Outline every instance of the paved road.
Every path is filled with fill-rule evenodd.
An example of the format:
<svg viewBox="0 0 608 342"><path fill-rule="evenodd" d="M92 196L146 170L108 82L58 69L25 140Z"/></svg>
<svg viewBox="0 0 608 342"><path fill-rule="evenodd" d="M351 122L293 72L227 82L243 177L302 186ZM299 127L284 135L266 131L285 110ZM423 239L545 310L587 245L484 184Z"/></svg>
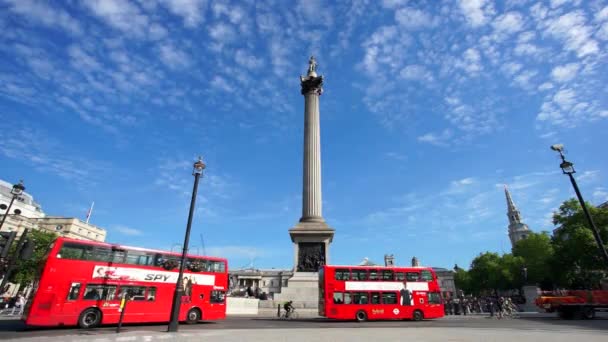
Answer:
<svg viewBox="0 0 608 342"><path fill-rule="evenodd" d="M189 341L207 337L220 340L243 339L263 340L270 337L286 340L294 341L293 334L297 331L303 338L294 340L342 340L354 338L358 340L369 334L370 338L377 336L385 340L398 340L404 338L405 334L412 338L429 337L423 340L446 340L487 340L488 336L492 336L491 340L501 341L500 336L510 336L511 341L515 336L519 342L527 340L533 341L546 340L558 341L562 338L579 336L587 342L595 340L602 341L608 332L608 318L604 315L594 320L576 320L564 321L552 316L540 315L527 315L517 319L505 319L499 320L481 316L450 316L442 319L419 322L404 321L354 322L339 322L313 318L288 321L259 317L231 317L224 321L208 322L192 325L180 325L180 335L166 334L166 325L152 324L148 325L126 326L120 335L115 334L115 326L86 330L67 328L39 329L25 329L21 322L16 320L0 320L0 340L14 339L20 342L54 340L63 336L62 341L151 341L171 338L172 341Z"/></svg>

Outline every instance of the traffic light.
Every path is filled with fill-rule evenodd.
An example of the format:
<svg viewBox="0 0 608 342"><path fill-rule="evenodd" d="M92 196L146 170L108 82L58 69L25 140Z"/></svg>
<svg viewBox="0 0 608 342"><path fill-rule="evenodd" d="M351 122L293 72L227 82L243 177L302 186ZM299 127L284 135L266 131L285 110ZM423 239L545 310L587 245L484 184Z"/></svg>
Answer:
<svg viewBox="0 0 608 342"><path fill-rule="evenodd" d="M10 249L11 246L16 237L17 233L18 232L0 232L0 258L6 259L9 253Z"/></svg>

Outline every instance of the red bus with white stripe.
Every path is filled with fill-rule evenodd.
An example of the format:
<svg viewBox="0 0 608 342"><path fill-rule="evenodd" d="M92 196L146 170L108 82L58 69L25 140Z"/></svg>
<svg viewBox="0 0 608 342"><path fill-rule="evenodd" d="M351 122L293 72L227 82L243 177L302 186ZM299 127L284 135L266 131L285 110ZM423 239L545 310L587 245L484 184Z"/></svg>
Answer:
<svg viewBox="0 0 608 342"><path fill-rule="evenodd" d="M32 326L77 326L90 328L105 324L117 324L120 316L120 301L124 293L128 294L130 299L127 303L123 323L169 322L172 301L179 270L181 254L169 252L104 243L71 239L60 237L51 245L46 260L35 281L33 295L26 305L23 316L25 323ZM181 301L179 320L194 324L201 320L219 320L226 318L226 305L225 298L228 282L227 260L222 258L188 255L184 273L184 295Z"/></svg>
<svg viewBox="0 0 608 342"><path fill-rule="evenodd" d="M319 315L332 319L365 321L370 320L390 320L400 319L418 320L444 317L444 309L440 289L435 272L431 268L423 267L388 267L366 266L343 266L325 265L319 271Z"/></svg>

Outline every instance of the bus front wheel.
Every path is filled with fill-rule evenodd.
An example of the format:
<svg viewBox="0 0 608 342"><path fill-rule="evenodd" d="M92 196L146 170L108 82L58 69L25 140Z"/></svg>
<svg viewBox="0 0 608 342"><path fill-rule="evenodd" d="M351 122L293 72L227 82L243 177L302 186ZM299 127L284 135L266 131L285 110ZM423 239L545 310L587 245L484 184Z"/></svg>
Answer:
<svg viewBox="0 0 608 342"><path fill-rule="evenodd" d="M424 317L422 312L419 310L415 310L413 314L413 320L415 321L419 321L423 320Z"/></svg>
<svg viewBox="0 0 608 342"><path fill-rule="evenodd" d="M197 308L193 308L188 311L186 321L187 324L195 324L199 322L201 318L201 313L199 309Z"/></svg>
<svg viewBox="0 0 608 342"><path fill-rule="evenodd" d="M78 324L81 328L88 329L98 327L101 322L101 313L98 309L94 308L90 308L83 311L79 317Z"/></svg>
<svg viewBox="0 0 608 342"><path fill-rule="evenodd" d="M356 320L359 322L363 322L367 320L367 315L365 311L361 310L356 313Z"/></svg>

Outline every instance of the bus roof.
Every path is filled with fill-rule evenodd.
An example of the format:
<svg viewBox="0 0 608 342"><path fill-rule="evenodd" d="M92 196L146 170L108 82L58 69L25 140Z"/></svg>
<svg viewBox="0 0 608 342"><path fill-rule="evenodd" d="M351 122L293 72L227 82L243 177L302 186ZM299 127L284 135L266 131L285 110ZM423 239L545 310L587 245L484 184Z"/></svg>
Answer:
<svg viewBox="0 0 608 342"><path fill-rule="evenodd" d="M177 256L181 258L181 253L159 250L143 248L104 242L85 240L76 239L64 237L59 237L54 241L66 241L95 246L99 246L108 247L116 249L122 249L138 251L144 252L159 253ZM227 259L225 258L209 256L205 256L188 254L189 257L203 257L211 260L220 261L226 261Z"/></svg>

